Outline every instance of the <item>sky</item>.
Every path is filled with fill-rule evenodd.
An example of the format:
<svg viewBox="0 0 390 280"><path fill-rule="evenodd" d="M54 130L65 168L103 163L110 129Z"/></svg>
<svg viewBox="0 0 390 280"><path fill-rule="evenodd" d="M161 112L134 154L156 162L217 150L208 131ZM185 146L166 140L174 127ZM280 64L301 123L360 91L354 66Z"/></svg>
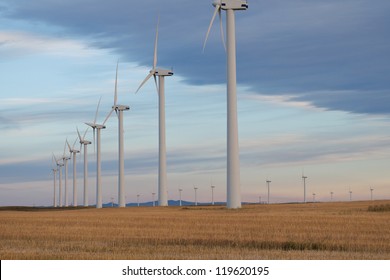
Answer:
<svg viewBox="0 0 390 280"><path fill-rule="evenodd" d="M212 1L145 0L141 1L60 0L1 0L0 5L0 146L0 205L52 205L53 196L52 153L59 157L63 154L66 138L72 145L77 137L76 127L85 132L85 122L93 121L98 101L101 96L98 122L103 121L113 105L116 64L119 60L118 103L130 106L130 111L124 112L125 142L125 185L127 202L135 202L138 193L141 202L151 201L153 192L157 192L158 154L158 98L153 81L148 82L136 95L136 90L151 69L157 20L159 15L158 67L174 70L174 76L165 78L168 187L168 199L178 199L181 187L183 200L194 201L194 186L198 188L198 201L207 202L211 200L211 185L215 185L215 200L226 201L226 58L217 20L212 28L206 48L202 53L204 39L213 13ZM386 0L273 0L251 0L247 11L236 11L238 107L241 187L242 201L251 202L265 201L267 194L266 179L271 180L270 203L303 201L302 172L307 176L307 201L311 200L314 192L316 201L329 201L331 191L337 201L350 200L349 190L354 201L370 199L370 188L374 189L374 199L390 199L390 174L389 170L390 142L390 37L388 31L390 24L390 2ZM117 172L118 144L117 119L113 117L106 122L107 128L102 131L102 148L103 202L117 201ZM95 158L93 146L89 146L89 204L95 204ZM78 204L82 204L83 162L81 155L77 158ZM69 164L69 188L72 188L72 164ZM88 130L86 138L93 140L92 132ZM225 24L225 12L221 16ZM73 194L69 190L69 202Z"/></svg>

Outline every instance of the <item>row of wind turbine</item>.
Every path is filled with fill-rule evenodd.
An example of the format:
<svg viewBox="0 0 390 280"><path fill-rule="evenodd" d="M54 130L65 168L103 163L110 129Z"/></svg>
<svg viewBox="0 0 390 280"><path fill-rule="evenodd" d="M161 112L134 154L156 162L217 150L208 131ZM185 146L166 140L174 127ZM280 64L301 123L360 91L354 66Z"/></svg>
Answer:
<svg viewBox="0 0 390 280"><path fill-rule="evenodd" d="M215 8L206 36L203 47L204 51L210 31L217 14L219 14L220 25L222 41L227 55L227 173L227 208L241 208L241 202L240 177L239 154L238 131L237 108L236 56L235 19L235 10L248 10L248 5L246 0L217 0L212 3ZM151 77L153 77L157 92L159 101L159 161L158 184L158 200L159 206L168 206L166 156L166 139L165 116L165 77L173 75L173 71L161 68L157 68L157 52L159 29L159 19L158 21L156 31L152 69L140 85L136 92L138 92ZM96 207L101 209L102 205L101 178L101 130L106 128L105 124L114 110L118 117L118 144L119 148L118 201L120 207L125 207L124 182L124 158L123 135L123 111L129 110L129 106L123 105L117 105L117 87L118 65L117 63L114 98L114 103L112 109L101 124L97 123L97 119L100 102L99 100L96 111L94 122L85 124L93 128L94 141L96 144ZM87 177L87 146L90 142L85 142L84 138L78 133L80 144L84 145L84 205L86 199ZM226 11L226 44L224 36L221 11ZM67 173L67 160L63 158L65 167ZM72 147L74 159L74 171L75 169L75 153ZM74 178L74 193L76 183ZM61 178L61 168L59 173ZM69 144L69 150L72 150Z"/></svg>
<svg viewBox="0 0 390 280"><path fill-rule="evenodd" d="M126 105L117 105L117 96L118 64L117 62L116 72L114 98L114 103L111 110L101 124L97 122L101 98L99 99L96 110L93 122L84 123L93 129L93 137L96 150L96 208L102 208L101 170L101 130L106 128L106 123L114 111L115 111L118 117L119 135L119 156L118 193L119 207L125 207L124 178L124 152L123 129L123 111L131 109ZM83 145L84 147L84 193L83 206L88 206L88 151L87 146L92 142L85 139L88 128L87 128L82 136L77 127L78 138L80 145L80 150L75 149L76 140L72 147L66 139L65 147L68 146L70 152L73 156L73 206L77 206L77 185L76 154L80 152ZM55 177L57 170L59 170L60 175L59 178L60 193L59 202L59 206L62 207L61 187L62 175L61 167L65 165L65 185L67 188L67 161L71 158L66 156L64 147L64 153L61 159L57 160L53 154L58 169L52 169ZM68 206L67 197L67 191L65 191L65 206ZM56 196L56 187L54 183L54 196ZM57 206L56 202L53 204L55 208Z"/></svg>

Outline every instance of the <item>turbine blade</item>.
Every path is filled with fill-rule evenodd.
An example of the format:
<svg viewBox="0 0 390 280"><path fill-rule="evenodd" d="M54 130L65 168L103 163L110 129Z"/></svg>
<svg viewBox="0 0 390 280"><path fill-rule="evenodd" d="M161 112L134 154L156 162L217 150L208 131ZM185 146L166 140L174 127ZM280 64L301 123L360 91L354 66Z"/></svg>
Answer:
<svg viewBox="0 0 390 280"><path fill-rule="evenodd" d="M83 140L84 140L87 132L89 128L88 126L85 131L83 136Z"/></svg>
<svg viewBox="0 0 390 280"><path fill-rule="evenodd" d="M76 127L78 135L78 137L80 141L80 143L83 139L81 137L80 133L78 129L78 127Z"/></svg>
<svg viewBox="0 0 390 280"><path fill-rule="evenodd" d="M73 144L72 148L73 150L77 141L77 138L76 138Z"/></svg>
<svg viewBox="0 0 390 280"><path fill-rule="evenodd" d="M115 85L114 100L114 106L118 105L117 104L117 85L118 71L118 67L119 61L117 62L116 73Z"/></svg>
<svg viewBox="0 0 390 280"><path fill-rule="evenodd" d="M221 14L221 10L220 8L218 13L219 15L220 27L221 37L225 51L225 53L227 49L225 40L223 26Z"/></svg>
<svg viewBox="0 0 390 280"><path fill-rule="evenodd" d="M153 74L152 73L151 71L144 80L139 87L136 92L137 93L140 89L150 78Z"/></svg>
<svg viewBox="0 0 390 280"><path fill-rule="evenodd" d="M98 113L99 108L102 96L101 96L98 103L95 115L94 124L96 124Z"/></svg>
<svg viewBox="0 0 390 280"><path fill-rule="evenodd" d="M72 149L68 141L66 139L66 145L68 146L69 150L70 153Z"/></svg>
<svg viewBox="0 0 390 280"><path fill-rule="evenodd" d="M96 125L92 123L84 123L87 125L91 127L94 127Z"/></svg>
<svg viewBox="0 0 390 280"><path fill-rule="evenodd" d="M52 166L53 164L55 161L55 165L57 165L57 161L55 156L53 152L52 156ZM54 161L53 163L53 159Z"/></svg>
<svg viewBox="0 0 390 280"><path fill-rule="evenodd" d="M65 153L67 144L67 138L64 145L64 148L63 157L65 157Z"/></svg>
<svg viewBox="0 0 390 280"><path fill-rule="evenodd" d="M203 53L205 49L205 48L208 38L210 31L216 16L220 9L220 5L216 5L215 8L215 10L210 23L208 30L206 34L206 36L203 47Z"/></svg>
<svg viewBox="0 0 390 280"><path fill-rule="evenodd" d="M158 41L159 25L160 16L158 16L157 26L156 29L156 33L154 49L153 67L153 69L155 69L157 65L157 55Z"/></svg>
<svg viewBox="0 0 390 280"><path fill-rule="evenodd" d="M158 95L159 93L159 87L157 82L156 75L153 75L156 88L157 92Z"/></svg>
<svg viewBox="0 0 390 280"><path fill-rule="evenodd" d="M54 154L53 152L53 157L57 166L58 162L58 161L55 155Z"/></svg>
<svg viewBox="0 0 390 280"><path fill-rule="evenodd" d="M106 125L105 124L113 112L114 110L115 112L115 108L111 109L111 110L102 124L102 125Z"/></svg>

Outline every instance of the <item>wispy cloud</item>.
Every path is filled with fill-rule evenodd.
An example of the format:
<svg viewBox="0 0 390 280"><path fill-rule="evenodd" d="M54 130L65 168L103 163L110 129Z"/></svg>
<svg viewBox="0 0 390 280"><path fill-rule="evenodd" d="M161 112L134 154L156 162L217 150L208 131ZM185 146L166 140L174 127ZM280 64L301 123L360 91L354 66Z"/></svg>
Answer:
<svg viewBox="0 0 390 280"><path fill-rule="evenodd" d="M92 48L89 48L87 44L83 44L81 40L78 40L62 38L47 37L41 34L37 34L14 31L3 32L0 32L0 52L13 56L22 56L34 53L43 53L47 55L74 57L86 57L96 55L97 51Z"/></svg>
<svg viewBox="0 0 390 280"><path fill-rule="evenodd" d="M386 27L390 24L387 12L390 8L389 2L385 0L337 1L295 1L251 1L249 11L237 13L238 82L258 92L268 95L280 95L296 96L289 101L304 102L327 109L369 114L383 113L390 114L389 108L382 105L388 100L390 85L386 74L390 71L390 57L388 51L390 41ZM34 2L28 1L9 2L4 15L9 19L30 20L60 27L63 33L87 38L88 44L101 48L111 49L121 54L127 60L141 65L150 66L152 59L154 32L158 10L161 14L160 31L159 64L174 67L176 73L181 75L184 81L191 84L221 84L225 82L225 59L218 32L218 28L214 27L206 52L201 55L201 47L212 12L211 3L200 1L183 1L177 6L177 1L169 0L162 4L154 0L131 2L119 0L109 2L97 1L92 10L88 2L70 0L65 3L39 0ZM16 42L30 41L32 50L43 48L54 53L74 49L74 55L88 54L88 46L69 40L51 40L19 34L14 35L2 33L4 39L16 38ZM197 13L197 17L188 17L189 11Z"/></svg>

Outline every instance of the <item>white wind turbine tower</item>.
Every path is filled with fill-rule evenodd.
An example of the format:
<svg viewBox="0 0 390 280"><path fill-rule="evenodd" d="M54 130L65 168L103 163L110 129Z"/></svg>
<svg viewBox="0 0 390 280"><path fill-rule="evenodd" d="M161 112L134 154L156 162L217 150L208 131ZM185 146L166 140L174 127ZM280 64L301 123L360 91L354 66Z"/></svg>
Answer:
<svg viewBox="0 0 390 280"><path fill-rule="evenodd" d="M114 110L118 117L118 153L119 157L118 162L118 170L119 168L118 177L118 201L119 207L126 207L125 195L124 188L124 140L123 117L123 111L126 111L130 109L128 105L117 105L117 88L118 68L118 64L117 62L116 73L115 85L114 98L114 104L111 111L108 116L109 117Z"/></svg>
<svg viewBox="0 0 390 280"><path fill-rule="evenodd" d="M203 48L204 50L210 30L217 13L219 14L221 34L224 39L223 32L221 14L221 10L226 10L226 22L227 44L226 48L227 54L227 208L241 208L240 174L239 155L238 130L237 108L236 77L236 50L235 27L235 10L248 10L248 5L246 0L216 0L211 3L215 6L215 10L209 26Z"/></svg>
<svg viewBox="0 0 390 280"><path fill-rule="evenodd" d="M212 195L211 199L212 205L215 205L214 198L214 192L215 186L213 185L211 185L211 191Z"/></svg>
<svg viewBox="0 0 390 280"><path fill-rule="evenodd" d="M155 193L153 192L152 194L153 206L154 208L155 206Z"/></svg>
<svg viewBox="0 0 390 280"><path fill-rule="evenodd" d="M84 148L84 190L83 205L84 207L88 207L88 162L87 149L87 145L91 144L91 142L87 140L85 140L85 137L88 130L88 127L85 131L82 137L77 127L78 138L79 136L80 147L80 151L83 144Z"/></svg>
<svg viewBox="0 0 390 280"><path fill-rule="evenodd" d="M159 163L158 186L158 206L168 206L167 183L166 158L166 140L165 117L165 76L173 76L173 71L164 69L157 68L157 54L158 34L158 30L159 20L157 26L154 49L153 67L147 76L144 80L139 87L136 92L137 93L144 84L153 76L156 86L158 94L159 100ZM158 76L158 85L157 82L157 78Z"/></svg>
<svg viewBox="0 0 390 280"><path fill-rule="evenodd" d="M266 180L268 192L268 197L267 204L271 203L270 202L270 185L271 181L268 179Z"/></svg>
<svg viewBox="0 0 390 280"><path fill-rule="evenodd" d="M68 183L67 185L68 177L68 160L72 159L71 158L65 154L67 143L67 139L65 142L63 155L62 159L65 167L65 207L68 207ZM61 198L60 199L61 201Z"/></svg>
<svg viewBox="0 0 390 280"><path fill-rule="evenodd" d="M102 203L101 182L101 129L105 129L106 128L105 124L112 112L112 111L108 114L106 118L102 124L97 124L96 122L101 98L100 98L98 103L94 121L93 123L84 123L87 125L91 127L92 127L93 131L94 139L94 143L96 140L96 208L102 208ZM96 139L95 136L95 129L96 131Z"/></svg>
<svg viewBox="0 0 390 280"><path fill-rule="evenodd" d="M198 188L194 186L195 196L195 206L197 206L198 205L197 200L197 190Z"/></svg>
<svg viewBox="0 0 390 280"><path fill-rule="evenodd" d="M304 203L306 203L306 180L308 177L303 174L305 173L302 173L302 177L304 186Z"/></svg>
<svg viewBox="0 0 390 280"><path fill-rule="evenodd" d="M73 206L76 207L77 207L77 174L76 161L76 157L77 153L80 153L80 151L74 148L77 141L77 137L72 147L70 145L68 141L66 141L67 145L68 145L69 151L72 155L73 159Z"/></svg>
<svg viewBox="0 0 390 280"><path fill-rule="evenodd" d="M181 188L179 188L179 206L182 206L182 193L183 189Z"/></svg>
<svg viewBox="0 0 390 280"><path fill-rule="evenodd" d="M371 187L370 186L371 198L371 202L373 199L373 193L374 189Z"/></svg>
<svg viewBox="0 0 390 280"><path fill-rule="evenodd" d="M58 177L59 183L59 200L58 198L59 204L58 202L59 207L62 207L62 168L64 165L63 161L61 162L62 159L57 160L53 153L53 156L57 165L59 174L59 179Z"/></svg>
<svg viewBox="0 0 390 280"><path fill-rule="evenodd" d="M57 202L56 198L57 200L56 193L56 174L58 170L57 168L52 167L53 174L54 178L53 185L54 185L53 200L53 207L57 207ZM56 164L57 166L57 162L56 162L54 154L53 153L52 160L52 165L55 160Z"/></svg>

